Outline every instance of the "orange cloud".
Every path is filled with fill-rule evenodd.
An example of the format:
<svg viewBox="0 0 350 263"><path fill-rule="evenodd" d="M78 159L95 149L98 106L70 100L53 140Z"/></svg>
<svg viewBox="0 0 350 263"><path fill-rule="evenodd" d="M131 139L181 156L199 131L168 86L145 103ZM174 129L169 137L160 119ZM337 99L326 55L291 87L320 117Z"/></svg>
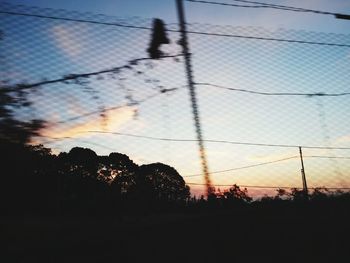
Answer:
<svg viewBox="0 0 350 263"><path fill-rule="evenodd" d="M83 123L75 124L68 127L64 125L65 126L60 127L54 126L50 127L43 131L42 136L50 138L81 137L90 137L93 135L88 131L114 131L118 130L121 126L125 124L129 121L133 119L134 113L134 107L125 106L125 107L110 111L105 115L107 115L105 119L100 118L102 117L97 116L94 118L90 119Z"/></svg>

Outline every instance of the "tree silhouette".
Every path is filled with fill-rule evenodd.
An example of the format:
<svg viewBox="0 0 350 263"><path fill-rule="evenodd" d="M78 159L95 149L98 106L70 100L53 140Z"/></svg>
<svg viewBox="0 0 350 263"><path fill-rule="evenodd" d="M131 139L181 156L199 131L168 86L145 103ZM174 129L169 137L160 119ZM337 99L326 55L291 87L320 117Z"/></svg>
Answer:
<svg viewBox="0 0 350 263"><path fill-rule="evenodd" d="M304 190L300 190L296 188L292 188L291 191L290 196L291 196L293 201L297 201L297 202L306 200L306 195Z"/></svg>
<svg viewBox="0 0 350 263"><path fill-rule="evenodd" d="M39 134L40 129L44 128L44 122L39 120L33 120L26 122L19 120L15 118L15 110L29 106L30 104L27 99L27 94L19 92L15 93L5 92L0 86L0 139L1 143L15 143L24 144L28 143L31 137Z"/></svg>
<svg viewBox="0 0 350 263"><path fill-rule="evenodd" d="M284 198L288 198L290 195L290 193L285 189L280 188L276 190L277 192L275 198L277 200L283 199Z"/></svg>
<svg viewBox="0 0 350 263"><path fill-rule="evenodd" d="M226 191L225 190L223 195L225 199L231 201L241 203L247 203L251 202L252 198L248 195L248 192L246 188L245 188L242 190L238 185L234 184L229 190Z"/></svg>
<svg viewBox="0 0 350 263"><path fill-rule="evenodd" d="M161 163L151 163L153 164L144 165L140 166L138 173L138 186L145 198L148 198L154 201L185 201L190 195L189 187L186 185L184 180L178 172L172 167L168 165Z"/></svg>
<svg viewBox="0 0 350 263"><path fill-rule="evenodd" d="M127 155L119 153L111 153L107 159L108 163L106 168L110 171L110 175L113 179L113 185L119 185L121 193L126 193L130 192L133 187L136 183L136 174L138 167Z"/></svg>
<svg viewBox="0 0 350 263"><path fill-rule="evenodd" d="M100 162L100 164L103 168L104 173L108 174L108 179L110 183L110 187L112 196L113 209L122 209L122 210L134 208L137 202L136 179L136 175L138 167L127 155L115 152L103 157L103 162Z"/></svg>
<svg viewBox="0 0 350 263"><path fill-rule="evenodd" d="M78 147L73 147L68 154L61 154L60 156L66 163L67 167L66 173L70 173L74 176L87 177L97 179L97 175L98 161L97 154L93 151L91 149Z"/></svg>
<svg viewBox="0 0 350 263"><path fill-rule="evenodd" d="M48 212L51 208L55 208L54 200L56 196L56 168L55 164L56 158L51 153L50 149L45 148L41 145L36 146L24 145L6 142L2 142L1 145L2 156L0 192L0 197L3 202L0 202L1 212L18 213Z"/></svg>
<svg viewBox="0 0 350 263"><path fill-rule="evenodd" d="M319 201L327 199L329 194L329 190L327 188L323 187L319 187L314 189L312 194L310 196L310 200Z"/></svg>
<svg viewBox="0 0 350 263"><path fill-rule="evenodd" d="M101 203L103 207L108 198L108 186L106 182L98 178L98 157L96 153L89 148L73 147L69 153L60 153L58 157L59 165L60 183L62 206L66 208L69 211L79 210L85 213L92 213L101 208Z"/></svg>
<svg viewBox="0 0 350 263"><path fill-rule="evenodd" d="M38 135L40 130L44 127L44 122L40 120L33 119L35 120L25 121L19 120L15 118L15 110L21 109L29 107L32 104L27 100L28 92L19 91L10 91L5 88L6 83L7 84L8 80L2 79L0 81L0 145L6 143L15 143L24 144L28 143L33 136ZM0 41L3 40L4 36L3 32L0 29Z"/></svg>

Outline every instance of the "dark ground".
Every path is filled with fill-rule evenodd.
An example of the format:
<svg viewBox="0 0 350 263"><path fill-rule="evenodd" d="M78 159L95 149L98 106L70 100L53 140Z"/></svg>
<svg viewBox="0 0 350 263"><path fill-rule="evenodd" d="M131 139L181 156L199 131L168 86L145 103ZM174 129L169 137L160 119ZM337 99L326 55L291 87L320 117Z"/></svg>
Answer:
<svg viewBox="0 0 350 263"><path fill-rule="evenodd" d="M350 262L350 227L348 214L336 213L311 214L306 212L260 213L246 211L238 213L220 211L209 214L199 213L190 215L178 214L168 214L140 217L131 217L122 219L115 217L1 217L1 230L2 248L5 248L5 253L1 253L2 262L155 262L201 262L206 261L218 262L222 261L231 262Z"/></svg>

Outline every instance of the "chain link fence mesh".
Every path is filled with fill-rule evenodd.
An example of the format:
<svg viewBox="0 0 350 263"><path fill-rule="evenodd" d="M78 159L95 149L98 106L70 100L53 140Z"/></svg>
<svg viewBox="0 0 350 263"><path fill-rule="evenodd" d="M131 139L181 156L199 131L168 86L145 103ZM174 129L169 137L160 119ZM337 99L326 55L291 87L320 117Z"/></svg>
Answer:
<svg viewBox="0 0 350 263"><path fill-rule="evenodd" d="M16 110L16 118L23 120L41 119L45 121L45 127L39 136L32 139L32 143L40 143L52 149L54 153L66 152L75 146L90 148L100 155L118 152L126 154L138 164L161 162L171 165L180 173L191 188L192 194L202 195L205 191L185 73L178 25L172 21L165 21L170 44L160 46L165 58L151 60L147 52L152 34L152 19L134 17L122 18L93 14L15 5L1 3L1 86L16 88L31 87L23 90L27 95L32 105ZM350 134L350 112L348 87L350 82L350 36L346 35L279 29L270 29L251 27L220 26L191 23L187 27L202 126L212 182L217 189L224 190L235 184L246 187L252 196L274 195L278 188L302 187L299 152L298 146L302 146L308 187L350 188L349 160Z"/></svg>

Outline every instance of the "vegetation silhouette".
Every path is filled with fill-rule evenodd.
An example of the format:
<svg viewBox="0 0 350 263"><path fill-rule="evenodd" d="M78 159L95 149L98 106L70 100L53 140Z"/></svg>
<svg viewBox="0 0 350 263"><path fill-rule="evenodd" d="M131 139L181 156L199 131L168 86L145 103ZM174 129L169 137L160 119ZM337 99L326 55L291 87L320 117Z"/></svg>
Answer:
<svg viewBox="0 0 350 263"><path fill-rule="evenodd" d="M27 108L31 106L31 102L27 98L28 93L20 90L16 91L8 91L5 87L9 80L3 78L0 82L0 145L2 146L3 142L10 142L24 145L29 142L31 137L39 134L40 130L44 128L45 124L43 120L34 119L29 121L22 121L16 118L16 110ZM4 37L4 33L0 29L0 41L2 41Z"/></svg>
<svg viewBox="0 0 350 263"><path fill-rule="evenodd" d="M349 193L339 191L333 192L325 188L316 188L305 200L304 191L297 189L286 190L278 188L275 197L266 196L258 200L254 200L249 196L247 188L242 189L236 184L224 191L215 190L207 199L203 197L199 199L190 196L190 188L186 184L182 176L171 166L161 163L154 163L140 166L133 162L128 155L115 152L105 156L99 156L92 149L77 147L72 148L68 153L64 152L57 155L52 154L51 149L46 148L42 145L30 145L8 141L2 139L0 143L1 149L4 154L2 158L1 195L2 195L1 214L86 214L146 214L156 212L188 211L195 210L208 211L224 209L245 209L249 207L267 206L268 207L292 204L301 208L313 205L336 203L338 207L344 205L349 201Z"/></svg>
<svg viewBox="0 0 350 263"><path fill-rule="evenodd" d="M1 237L6 245L3 257L8 262L102 262L119 260L123 262L131 262L149 259L153 261L164 260L168 262L188 261L229 260L234 255L234 260L254 261L288 256L293 261L301 257L306 261L339 260L348 256L347 237L350 231L348 222L350 218L349 208L350 194L338 191L332 192L325 188L316 188L306 200L301 189L286 190L278 189L275 196L266 196L258 200L253 200L248 194L247 189L241 189L237 184L224 191L217 189L207 198L190 196L189 188L176 169L166 164L156 163L138 166L127 155L115 152L105 156L100 156L90 149L78 147L57 155L52 154L51 150L40 145L35 146L1 141L1 148L4 152L2 158L0 220L3 229Z"/></svg>
<svg viewBox="0 0 350 263"><path fill-rule="evenodd" d="M10 141L16 143L23 144L28 143L31 137L38 135L40 130L44 127L44 121L35 119L26 122L16 119L15 115L15 111L24 107L28 107L32 104L27 100L27 93L23 92L7 92L2 89L2 85L6 83L6 81L0 82L0 140Z"/></svg>
<svg viewBox="0 0 350 263"><path fill-rule="evenodd" d="M138 213L138 209L143 212L159 211L185 204L190 196L190 190L183 179L173 167L160 163L139 166L132 161L127 155L119 153L112 153L108 156L99 156L89 148L74 147L67 153L63 152L58 155L53 155L50 149L46 148L41 145L35 146L1 142L2 150L7 153L4 157L2 183L4 201L1 208L1 214L30 214L34 213L45 214L89 214L112 213Z"/></svg>

